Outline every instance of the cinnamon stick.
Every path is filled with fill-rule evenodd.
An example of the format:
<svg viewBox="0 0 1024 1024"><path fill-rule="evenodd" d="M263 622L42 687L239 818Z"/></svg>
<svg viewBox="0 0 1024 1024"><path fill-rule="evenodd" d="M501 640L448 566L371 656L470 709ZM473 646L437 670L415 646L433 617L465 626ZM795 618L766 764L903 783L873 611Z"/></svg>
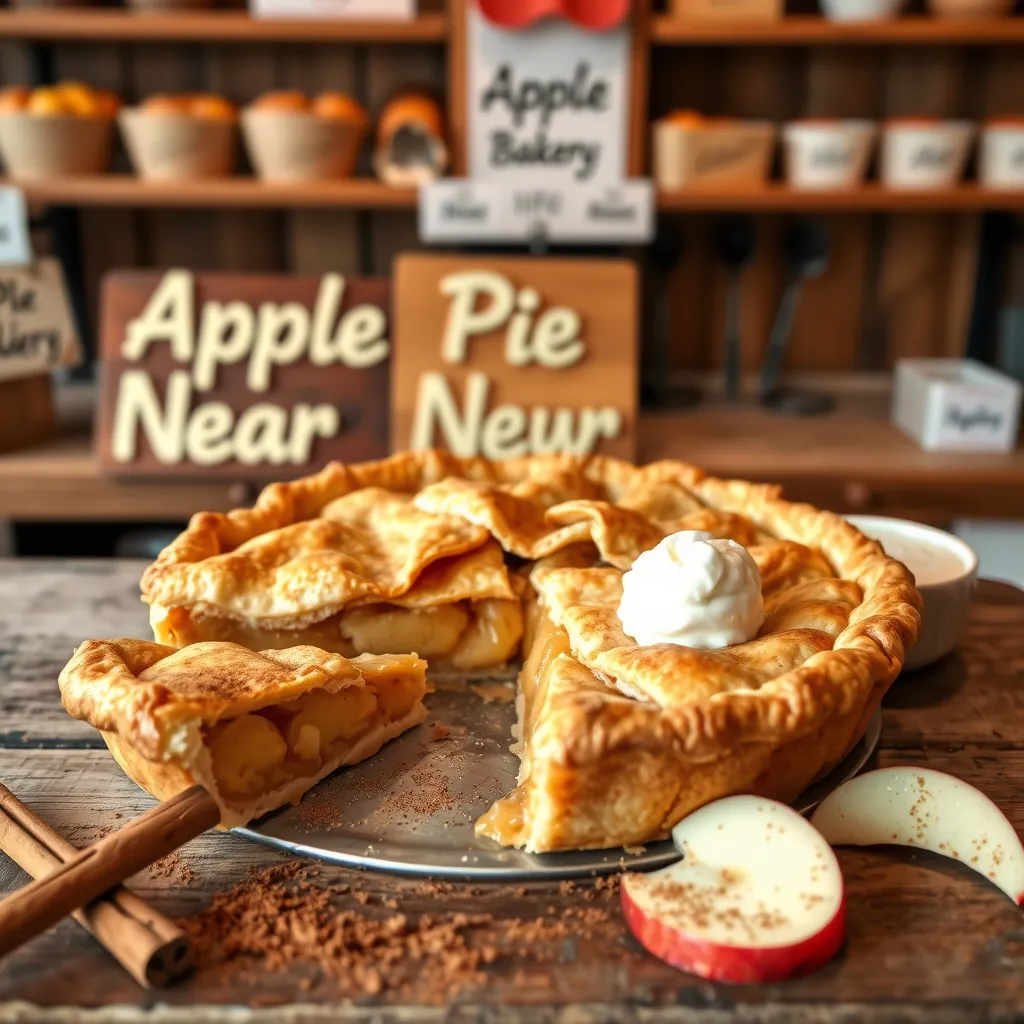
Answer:
<svg viewBox="0 0 1024 1024"><path fill-rule="evenodd" d="M176 925L132 892L120 886L97 901L74 911L72 916L103 945L143 987L163 987L183 974L192 966L193 952L190 940ZM45 877L80 852L22 803L0 783L0 848L34 878Z"/></svg>
<svg viewBox="0 0 1024 1024"><path fill-rule="evenodd" d="M78 852L50 874L31 883L0 902L0 958L75 911L117 887L126 879L218 823L219 811L213 798L200 786L195 786L136 818L119 831Z"/></svg>

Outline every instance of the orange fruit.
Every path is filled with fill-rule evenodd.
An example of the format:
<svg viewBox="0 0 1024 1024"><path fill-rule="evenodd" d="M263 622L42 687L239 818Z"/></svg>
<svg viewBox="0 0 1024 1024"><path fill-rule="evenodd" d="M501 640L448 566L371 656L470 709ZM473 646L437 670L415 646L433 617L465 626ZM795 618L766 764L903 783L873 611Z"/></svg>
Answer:
<svg viewBox="0 0 1024 1024"><path fill-rule="evenodd" d="M696 127L705 123L705 119L699 112L687 109L675 111L669 114L666 120L675 125L682 127Z"/></svg>
<svg viewBox="0 0 1024 1024"><path fill-rule="evenodd" d="M146 98L139 107L147 113L165 115L180 115L186 113L188 108L187 100L182 97L163 94L155 94Z"/></svg>
<svg viewBox="0 0 1024 1024"><path fill-rule="evenodd" d="M119 96L115 93L109 90L102 90L95 93L94 100L94 111L97 116L115 118L121 106L121 101Z"/></svg>
<svg viewBox="0 0 1024 1024"><path fill-rule="evenodd" d="M236 113L234 105L224 97L214 94L201 94L191 98L189 105L189 112L196 117L214 120L232 120Z"/></svg>
<svg viewBox="0 0 1024 1024"><path fill-rule="evenodd" d="M292 111L305 112L309 109L309 102L306 96L301 91L274 91L263 94L252 104L255 108L265 110Z"/></svg>
<svg viewBox="0 0 1024 1024"><path fill-rule="evenodd" d="M78 82L59 83L55 88L62 100L67 112L81 116L92 116L96 114L96 94L93 89L86 85Z"/></svg>
<svg viewBox="0 0 1024 1024"><path fill-rule="evenodd" d="M18 111L24 109L28 101L31 94L29 89L23 86L11 86L0 90L0 112Z"/></svg>
<svg viewBox="0 0 1024 1024"><path fill-rule="evenodd" d="M358 102L348 95L337 92L323 92L314 99L311 108L311 112L320 117L354 121L363 123L368 119L365 110Z"/></svg>
<svg viewBox="0 0 1024 1024"><path fill-rule="evenodd" d="M68 108L60 91L52 87L44 87L33 91L25 107L26 112L41 116L52 116L73 113Z"/></svg>

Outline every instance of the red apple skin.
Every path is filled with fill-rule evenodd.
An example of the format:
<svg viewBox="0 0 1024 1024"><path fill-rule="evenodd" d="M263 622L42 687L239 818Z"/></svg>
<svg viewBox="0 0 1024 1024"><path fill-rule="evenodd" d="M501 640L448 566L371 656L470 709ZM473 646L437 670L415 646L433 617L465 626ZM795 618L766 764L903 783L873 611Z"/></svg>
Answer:
<svg viewBox="0 0 1024 1024"><path fill-rule="evenodd" d="M835 915L822 931L795 945L759 948L749 948L718 945L683 933L644 913L630 897L626 883L620 889L622 909L629 929L640 944L649 952L676 968L709 980L738 984L757 984L781 981L811 972L824 966L836 956L844 944L846 923L846 898L844 889Z"/></svg>

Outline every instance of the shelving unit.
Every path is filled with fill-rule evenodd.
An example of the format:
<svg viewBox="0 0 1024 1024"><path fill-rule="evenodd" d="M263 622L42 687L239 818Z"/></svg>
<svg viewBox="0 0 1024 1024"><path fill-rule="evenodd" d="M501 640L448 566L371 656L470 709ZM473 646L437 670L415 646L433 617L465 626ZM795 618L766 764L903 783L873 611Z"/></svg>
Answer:
<svg viewBox="0 0 1024 1024"><path fill-rule="evenodd" d="M805 419L781 417L752 405L739 408L710 404L688 412L642 413L639 424L638 457L644 461L671 457L688 459L716 475L781 482L792 499L813 501L841 511L867 511L929 519L1010 515L1019 510L1019 497L1024 487L1024 450L1005 457L925 453L878 414L878 397L845 401L835 416L814 420L812 430ZM93 455L89 433L80 426L48 444L0 456L0 519L173 521L186 519L198 509L227 509L238 505L238 491L229 480L201 481L170 477L152 481L120 480L102 475Z"/></svg>
<svg viewBox="0 0 1024 1024"><path fill-rule="evenodd" d="M651 20L650 112L663 113L674 105L779 123L793 116L977 116L1024 112L1019 55L1024 39L1024 17L960 20L916 16L854 24L801 15L770 22L686 22L660 14ZM759 255L745 275L745 373L757 364L784 280L777 267L780 214L811 213L828 222L835 268L802 299L791 347L793 366L844 374L858 366L857 345L881 336L891 355L954 354L968 318L982 212L1024 210L1024 191L992 191L970 184L927 192L891 191L875 183L850 191L805 191L774 182L766 187L662 192L657 207L669 214L748 212L758 216ZM416 80L444 90L448 16L426 12L412 21L257 20L240 11L143 15L113 9L62 8L58 11L0 9L0 44L18 58L7 69L31 66L29 44L45 43L53 77L80 77L112 88L128 82L129 97L191 88L196 80L241 102L275 86L353 90L373 110L392 89ZM270 185L248 177L180 183L149 183L124 173L20 184L32 205L76 208L89 316L95 318L95 284L109 265L178 265L198 248L211 268L383 274L393 255L416 246L415 192L391 190L373 179ZM889 424L886 402L875 397L811 422L782 418L755 407L729 408L711 403L680 413L643 412L639 425L639 458L683 457L717 474L782 482L790 496L834 508L920 517L1024 515L1024 452L986 457L924 453ZM80 421L49 445L0 456L0 519L181 520L199 508L228 508L239 501L230 481L118 481L99 474L86 423ZM714 217L677 217L687 248L668 285L675 370L708 371L719 365L724 278L710 242ZM798 105L794 98L813 88L814 104ZM872 49L864 61L856 47Z"/></svg>
<svg viewBox="0 0 1024 1024"><path fill-rule="evenodd" d="M52 10L0 10L0 38L35 41L207 42L212 43L443 43L446 37L447 21L444 15L425 13L412 20L376 20L330 21L311 19L256 19L243 12L168 12L157 14L140 14L129 11L62 7L56 12Z"/></svg>
<svg viewBox="0 0 1024 1024"><path fill-rule="evenodd" d="M150 182L128 175L110 175L30 182L5 182L18 185L31 203L85 207L170 208L304 209L317 208L384 210L415 209L417 200L415 191L389 188L374 179L362 178L334 181L291 183L266 183L246 176L185 182ZM917 191L887 189L874 183L854 190L798 190L778 183L759 188L695 189L659 193L658 209L668 212L855 212L1024 210L1024 190L991 190L968 184L949 189Z"/></svg>
<svg viewBox="0 0 1024 1024"><path fill-rule="evenodd" d="M962 19L910 16L877 21L838 23L819 16L788 16L775 21L699 21L689 22L669 17L657 17L652 24L652 43L663 46L754 45L805 45L828 46L861 45L903 46L910 45L1015 45L1024 42L1024 17Z"/></svg>
<svg viewBox="0 0 1024 1024"><path fill-rule="evenodd" d="M164 208L187 207L242 208L298 208L411 209L416 206L416 191L391 188L374 179L364 178L330 181L286 183L267 183L248 176L176 182L155 182L142 180L134 176L109 174L81 178L51 179L35 182L15 182L24 192L30 203L87 207L141 207Z"/></svg>

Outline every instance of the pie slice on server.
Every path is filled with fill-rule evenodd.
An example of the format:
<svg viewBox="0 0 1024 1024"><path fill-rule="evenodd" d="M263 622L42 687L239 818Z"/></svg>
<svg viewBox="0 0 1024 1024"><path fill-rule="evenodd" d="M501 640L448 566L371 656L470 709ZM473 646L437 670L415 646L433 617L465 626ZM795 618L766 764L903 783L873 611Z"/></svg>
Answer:
<svg viewBox="0 0 1024 1024"><path fill-rule="evenodd" d="M372 756L387 742L425 719L426 663L410 655L344 657L307 646L255 653L230 642L203 642L178 650L153 642L123 639L84 642L58 678L63 704L70 714L98 728L117 762L134 782L163 801L199 782L217 799L224 829L243 824L289 802L297 803L306 791L337 768Z"/></svg>

